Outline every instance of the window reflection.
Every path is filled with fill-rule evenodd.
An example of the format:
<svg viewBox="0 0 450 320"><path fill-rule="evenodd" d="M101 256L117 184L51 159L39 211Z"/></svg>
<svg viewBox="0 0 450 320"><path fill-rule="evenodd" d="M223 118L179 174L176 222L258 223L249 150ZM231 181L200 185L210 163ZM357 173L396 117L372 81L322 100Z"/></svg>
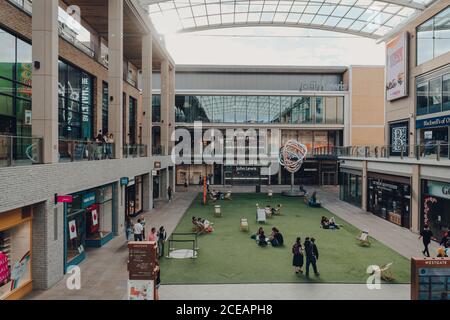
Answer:
<svg viewBox="0 0 450 320"><path fill-rule="evenodd" d="M319 97L297 96L192 96L187 96L177 95L175 101L176 122L191 123L196 121L220 123L250 123L313 124L343 124L344 118L344 97ZM160 111L160 103L155 103L155 99L159 99L159 96L154 96L154 112L153 121L157 122L156 110Z"/></svg>

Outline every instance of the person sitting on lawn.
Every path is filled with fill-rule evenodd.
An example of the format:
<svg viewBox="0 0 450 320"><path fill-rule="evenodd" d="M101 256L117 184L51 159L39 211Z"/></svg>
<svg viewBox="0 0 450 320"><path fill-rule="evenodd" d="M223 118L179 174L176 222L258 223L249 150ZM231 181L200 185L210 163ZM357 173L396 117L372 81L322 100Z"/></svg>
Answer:
<svg viewBox="0 0 450 320"><path fill-rule="evenodd" d="M251 239L256 240L260 239L259 238L259 235L262 233L264 233L263 227L260 227L257 232L256 234L251 236Z"/></svg>
<svg viewBox="0 0 450 320"><path fill-rule="evenodd" d="M322 215L321 221L321 225L323 229L329 229L329 219L327 217L323 216Z"/></svg>
<svg viewBox="0 0 450 320"><path fill-rule="evenodd" d="M331 217L329 221L329 228L332 229L340 229L339 225L336 224L335 219L334 217Z"/></svg>
<svg viewBox="0 0 450 320"><path fill-rule="evenodd" d="M198 224L202 227L204 231L208 233L212 233L214 230L213 225L214 224L209 221L205 219L199 218L197 220Z"/></svg>
<svg viewBox="0 0 450 320"><path fill-rule="evenodd" d="M318 208L321 207L321 203L317 200L317 193L318 192L314 191L311 196L308 203L310 207L314 207Z"/></svg>
<svg viewBox="0 0 450 320"><path fill-rule="evenodd" d="M284 244L284 240L282 235L278 229L274 227L273 229L272 227L272 233L270 237L269 236L269 240L274 248L275 247L281 246Z"/></svg>
<svg viewBox="0 0 450 320"><path fill-rule="evenodd" d="M259 246L263 247L267 246L268 243L267 242L265 234L263 230L262 230L260 234L258 235L257 242Z"/></svg>

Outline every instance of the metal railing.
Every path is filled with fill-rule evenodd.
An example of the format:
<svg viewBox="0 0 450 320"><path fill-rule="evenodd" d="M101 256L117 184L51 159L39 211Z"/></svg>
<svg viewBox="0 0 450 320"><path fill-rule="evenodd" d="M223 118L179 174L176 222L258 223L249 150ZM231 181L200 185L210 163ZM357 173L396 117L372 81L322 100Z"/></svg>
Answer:
<svg viewBox="0 0 450 320"><path fill-rule="evenodd" d="M157 156L163 156L164 154L165 149L164 146L153 146L152 149L152 155Z"/></svg>
<svg viewBox="0 0 450 320"><path fill-rule="evenodd" d="M114 144L97 142L91 141L85 141L73 140L59 139L59 158L61 162L70 161L70 162L83 161L105 160L114 158Z"/></svg>
<svg viewBox="0 0 450 320"><path fill-rule="evenodd" d="M15 136L0 135L0 167L7 167L25 165L38 164L42 164L42 138Z"/></svg>
<svg viewBox="0 0 450 320"><path fill-rule="evenodd" d="M390 145L372 146L358 146L336 147L340 149L337 156L345 157L368 158L405 158L421 160L434 160L438 161L445 160L450 160L450 144L437 142L435 143L428 143L415 145L411 148L408 146L394 146Z"/></svg>
<svg viewBox="0 0 450 320"><path fill-rule="evenodd" d="M143 157L147 157L147 145L135 144L133 145L125 145L123 148L123 154L124 158L132 158Z"/></svg>

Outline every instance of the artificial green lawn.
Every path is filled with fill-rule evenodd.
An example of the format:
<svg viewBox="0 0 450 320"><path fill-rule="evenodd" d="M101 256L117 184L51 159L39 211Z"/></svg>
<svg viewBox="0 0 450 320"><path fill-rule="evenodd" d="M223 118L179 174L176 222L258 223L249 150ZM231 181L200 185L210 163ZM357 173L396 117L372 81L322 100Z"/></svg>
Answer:
<svg viewBox="0 0 450 320"><path fill-rule="evenodd" d="M198 244L199 250L197 259L161 259L161 282L167 284L283 283L317 282L322 283L365 283L368 276L366 270L369 265L382 265L392 262L392 270L396 278L396 283L410 283L410 262L391 249L371 238L372 243L371 247L361 247L356 239L361 232L356 228L336 216L336 222L345 226L338 231L320 229L320 220L323 215L329 218L334 215L322 208L310 208L303 203L303 199L289 198L277 195L270 199L264 194L233 194L233 201L217 201L221 206L223 218L213 218L214 204L202 205L200 194L178 224L175 233L191 232L193 226L191 220L193 216L205 218L216 224L214 233L199 236ZM292 265L291 247L297 236L301 237L303 242L305 237L315 237L320 253L318 264L320 277L316 278L311 267L309 280L303 276L295 274ZM260 225L264 227L267 236L273 226L278 228L284 236L285 246L276 248L270 246L264 248L257 246L250 236L255 233ZM268 204L275 206L279 203L283 204L282 216L275 216L267 221L265 225L256 223L256 202L263 208ZM248 217L250 232L240 232L240 217ZM177 243L175 248L187 248L193 245Z"/></svg>

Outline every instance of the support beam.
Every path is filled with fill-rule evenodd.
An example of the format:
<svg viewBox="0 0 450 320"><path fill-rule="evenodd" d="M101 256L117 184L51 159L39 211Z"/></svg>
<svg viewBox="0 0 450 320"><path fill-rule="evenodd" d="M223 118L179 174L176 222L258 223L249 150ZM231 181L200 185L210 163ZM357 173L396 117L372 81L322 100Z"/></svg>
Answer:
<svg viewBox="0 0 450 320"><path fill-rule="evenodd" d="M170 148L168 155L171 155L171 150L173 150L175 142L172 141L172 135L174 134L175 130L175 67L173 66L169 66L169 108L168 112L169 116L169 150Z"/></svg>
<svg viewBox="0 0 450 320"><path fill-rule="evenodd" d="M32 75L33 88L32 111L32 136L43 138L42 157L44 164L58 163L58 53L58 0L34 0L33 5L32 30L33 45L32 48L32 57L34 64Z"/></svg>
<svg viewBox="0 0 450 320"><path fill-rule="evenodd" d="M152 48L153 50L152 41L152 35L149 31L149 33L143 36L142 47L142 110L143 114L142 121L142 142L146 147L147 145L148 155L152 155L152 70Z"/></svg>
<svg viewBox="0 0 450 320"><path fill-rule="evenodd" d="M412 171L411 192L412 190L411 199L411 206L410 210L411 224L411 230L414 232L420 232L421 225L420 221L421 201L421 182L420 177L421 173L419 164L415 165L412 165Z"/></svg>
<svg viewBox="0 0 450 320"><path fill-rule="evenodd" d="M109 84L109 132L114 135L114 157L117 159L121 159L123 155L123 115L123 29L123 0L108 0L108 28L109 32L108 36L109 58L108 80Z"/></svg>
<svg viewBox="0 0 450 320"><path fill-rule="evenodd" d="M164 153L163 155L169 155L169 145L170 135L169 131L170 115L169 110L170 112L170 90L169 67L169 63L166 58L166 60L162 61L161 66L161 121L162 125L161 126L161 146L163 147Z"/></svg>
<svg viewBox="0 0 450 320"><path fill-rule="evenodd" d="M367 211L368 209L367 205L368 199L368 161L362 161L363 168L362 173L362 193L361 202L362 200L361 206L362 210Z"/></svg>

